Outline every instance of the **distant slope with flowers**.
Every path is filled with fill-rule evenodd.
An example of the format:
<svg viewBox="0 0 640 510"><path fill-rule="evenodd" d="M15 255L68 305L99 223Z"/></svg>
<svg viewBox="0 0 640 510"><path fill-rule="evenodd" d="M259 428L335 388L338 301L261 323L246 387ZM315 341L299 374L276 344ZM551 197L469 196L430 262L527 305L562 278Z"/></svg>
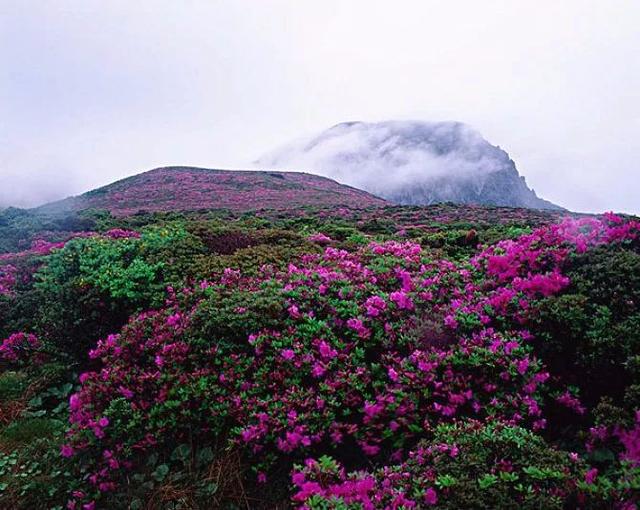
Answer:
<svg viewBox="0 0 640 510"><path fill-rule="evenodd" d="M247 211L263 209L285 209L309 206L346 206L354 208L364 208L385 205L386 201L363 191L344 185L327 178L299 172L240 171L209 169L190 167L163 167L133 176L75 197L43 206L40 210L48 212L93 209L105 209L118 216L124 216L143 211L150 212L214 209L226 209L236 211Z"/></svg>

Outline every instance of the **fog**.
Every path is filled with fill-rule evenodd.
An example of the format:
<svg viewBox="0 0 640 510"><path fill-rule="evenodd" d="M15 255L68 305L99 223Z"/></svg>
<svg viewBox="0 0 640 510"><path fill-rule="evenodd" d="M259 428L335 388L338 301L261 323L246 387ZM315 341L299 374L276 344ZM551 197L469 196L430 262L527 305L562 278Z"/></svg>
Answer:
<svg viewBox="0 0 640 510"><path fill-rule="evenodd" d="M337 125L315 136L298 139L258 159L255 167L262 168L309 171L371 192L386 198L407 187L427 184L443 177L456 181L471 179L481 186L484 175L508 168L508 160L469 126L452 122L440 123L428 123L413 121L388 121L379 123L351 123Z"/></svg>
<svg viewBox="0 0 640 510"><path fill-rule="evenodd" d="M293 139L311 135L342 121L404 119L465 122L510 153L530 186L541 196L570 209L595 212L610 210L639 213L640 68L636 54L640 44L640 3L633 0L583 1L385 1L365 0L309 2L290 0L249 1L89 0L0 0L0 205L30 206L90 189L157 166L190 165L218 168L247 168L257 158Z"/></svg>

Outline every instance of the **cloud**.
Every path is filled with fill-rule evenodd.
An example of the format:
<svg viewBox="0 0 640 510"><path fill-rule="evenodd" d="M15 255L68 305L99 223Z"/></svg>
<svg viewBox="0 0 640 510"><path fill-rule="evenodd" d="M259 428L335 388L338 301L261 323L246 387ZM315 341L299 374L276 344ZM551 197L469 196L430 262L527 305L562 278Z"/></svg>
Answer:
<svg viewBox="0 0 640 510"><path fill-rule="evenodd" d="M489 174L513 167L506 154L490 144L476 131L461 123L451 122L436 123L412 121L387 121L378 123L353 122L340 124L316 136L300 139L260 158L256 163L257 167L299 170L320 174L346 184L361 188L381 196L390 198L399 193L406 193L407 188L441 185L443 177L450 183L460 182L473 183L479 191Z"/></svg>
<svg viewBox="0 0 640 510"><path fill-rule="evenodd" d="M640 42L640 3L623 0L440 2L409 0L326 0L322 2L227 0L140 0L133 2L122 0L25 0L0 4L0 194L34 204L48 196L47 189L70 195L152 167L175 164L241 168L259 154L283 141L349 119L383 120L388 119L460 120L480 130L487 139L506 148L537 193L572 209L594 211L610 209L638 212L640 137L640 66L633 65ZM48 179L54 170L59 179Z"/></svg>

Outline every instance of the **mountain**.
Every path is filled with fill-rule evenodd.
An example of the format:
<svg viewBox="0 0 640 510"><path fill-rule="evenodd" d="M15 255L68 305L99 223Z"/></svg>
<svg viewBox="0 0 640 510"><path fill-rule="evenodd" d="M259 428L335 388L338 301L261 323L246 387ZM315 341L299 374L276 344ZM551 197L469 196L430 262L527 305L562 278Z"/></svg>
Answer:
<svg viewBox="0 0 640 510"><path fill-rule="evenodd" d="M387 205L385 201L364 191L340 184L328 178L299 172L247 171L218 170L188 167L166 167L159 168L124 179L75 197L48 204L37 209L42 212L54 212L77 211L91 208L108 210L118 217L142 211L154 212L176 210L227 209L235 211L248 211L260 209L285 209L297 207L311 206L364 208Z"/></svg>
<svg viewBox="0 0 640 510"><path fill-rule="evenodd" d="M441 202L492 205L541 209L563 209L558 206L540 198L528 186L507 153L499 147L490 144L479 133L463 123L455 122L388 121L376 123L354 122L341 123L315 136L293 142L260 158L256 163L261 167L284 169L293 168L323 175L370 192L398 204L409 205L426 205Z"/></svg>

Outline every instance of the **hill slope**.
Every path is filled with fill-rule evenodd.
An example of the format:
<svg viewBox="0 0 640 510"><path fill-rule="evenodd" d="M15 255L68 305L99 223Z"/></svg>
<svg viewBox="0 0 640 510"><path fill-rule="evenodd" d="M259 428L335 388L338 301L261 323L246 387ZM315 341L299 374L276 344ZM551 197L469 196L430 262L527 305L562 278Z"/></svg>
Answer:
<svg viewBox="0 0 640 510"><path fill-rule="evenodd" d="M175 210L228 209L235 211L247 211L261 209L283 209L308 206L345 206L360 208L385 205L385 201L366 192L340 184L328 178L296 172L237 171L208 169L189 167L164 167L133 176L75 197L42 206L39 210L46 212L82 210L92 208L108 210L120 217L142 211L153 212Z"/></svg>
<svg viewBox="0 0 640 510"><path fill-rule="evenodd" d="M470 127L458 122L433 123L414 121L387 121L376 123L352 122L339 124L313 137L294 142L259 159L257 164L271 168L295 168L327 176L379 195L397 204L410 205L427 205L440 202L448 202L548 209L562 209L538 197L528 186L507 153L499 147L492 145Z"/></svg>

